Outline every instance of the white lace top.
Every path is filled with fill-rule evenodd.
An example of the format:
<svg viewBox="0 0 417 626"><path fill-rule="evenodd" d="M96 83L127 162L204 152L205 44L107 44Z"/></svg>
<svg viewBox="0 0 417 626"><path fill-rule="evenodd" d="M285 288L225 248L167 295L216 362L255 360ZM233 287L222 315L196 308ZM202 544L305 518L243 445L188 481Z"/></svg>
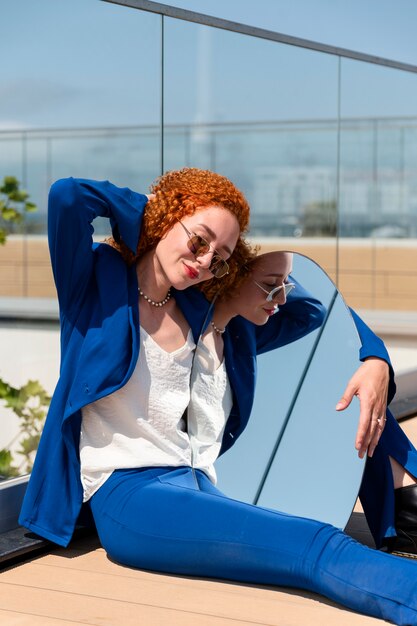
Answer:
<svg viewBox="0 0 417 626"><path fill-rule="evenodd" d="M166 352L141 327L139 357L134 371L127 384L115 392L82 408L82 419L80 445L81 477L85 502L89 499L107 479L115 469L158 466L190 466L204 470L212 481L217 481L213 464L218 455L225 424L232 405L231 393L224 362L214 370L216 365L205 346L197 351L191 382L190 377L195 346L190 330L185 344L173 353ZM183 416L188 406L188 428Z"/></svg>

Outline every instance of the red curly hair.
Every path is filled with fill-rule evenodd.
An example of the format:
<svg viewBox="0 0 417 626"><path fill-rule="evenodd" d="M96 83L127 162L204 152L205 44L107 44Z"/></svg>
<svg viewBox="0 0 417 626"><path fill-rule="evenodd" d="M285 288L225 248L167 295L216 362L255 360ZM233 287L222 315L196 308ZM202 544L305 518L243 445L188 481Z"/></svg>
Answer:
<svg viewBox="0 0 417 626"><path fill-rule="evenodd" d="M229 268L229 273L222 278L218 279L214 278L195 285L205 296L210 301L214 300L215 295L219 299L228 298L233 296L238 293L241 286L248 276L252 273L259 248L259 246L252 246L244 239L240 236L232 255L228 260Z"/></svg>
<svg viewBox="0 0 417 626"><path fill-rule="evenodd" d="M116 241L112 236L105 241L119 251L128 265L132 265L143 254L154 247L181 218L194 214L199 209L214 205L228 210L236 216L241 233L247 230L249 222L249 205L242 192L238 190L229 179L212 171L195 168L185 168L175 171L169 171L157 179L149 190L154 195L149 201L145 208L140 237L136 253L132 252L122 240Z"/></svg>

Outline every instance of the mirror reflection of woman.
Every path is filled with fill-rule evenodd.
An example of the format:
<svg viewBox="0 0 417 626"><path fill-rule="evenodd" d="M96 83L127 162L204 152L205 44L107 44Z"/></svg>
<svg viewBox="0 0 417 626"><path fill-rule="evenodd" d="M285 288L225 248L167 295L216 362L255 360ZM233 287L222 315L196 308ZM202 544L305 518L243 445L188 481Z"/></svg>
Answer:
<svg viewBox="0 0 417 626"><path fill-rule="evenodd" d="M340 411L346 408L356 394L360 402L360 416L355 445L361 458L367 453L367 461L359 495L371 531L377 547L390 552L417 556L417 451L386 406L392 401L395 391L394 378L389 356L382 341L372 333L355 312L351 311L362 342L361 355L362 364L353 375L335 408ZM241 279L229 288L224 284L217 288L217 300L211 328L224 329L233 317L239 315L256 325L267 324L272 314L285 304L292 267L292 254L278 251L256 256L247 250L248 267L241 275ZM295 340L299 335L293 334L297 324L297 313L294 308L297 297L304 297L307 310L311 306L310 295L301 294L299 284L294 292L290 282L290 304L282 309L280 315L292 320L286 331L288 342ZM205 342L213 344L220 355L223 348L222 334L218 332L206 333ZM203 289L211 300L216 292L214 286L209 283ZM280 328L282 322L277 318L270 323Z"/></svg>
<svg viewBox="0 0 417 626"><path fill-rule="evenodd" d="M208 305L202 293L189 288L216 275L218 280L236 277L244 244L240 237L248 222L248 206L243 196L227 178L192 168L166 174L153 186L151 198L104 182L70 179L56 182L50 193L48 227L51 256L60 307L61 331L61 368L20 517L20 523L42 536L64 546L71 540L76 524L85 521L84 515L92 515L101 542L110 557L124 565L157 571L294 587L315 591L356 610L401 624L417 624L417 586L414 563L362 547L332 526L232 500L217 490L205 464L210 463L204 441L196 444L182 417L190 399L189 384L192 354ZM223 376L223 386L230 391L221 428L220 452L227 450L243 430L250 413L254 384L253 355L288 340L287 326L261 325L262 332L248 333L236 316L228 325L233 331L222 333L221 320L213 319L213 338L224 337L225 352L234 349L234 364ZM308 304L300 289L289 295L298 314L294 316L301 335L321 322L324 310L312 297ZM97 215L109 218L115 236L110 245L92 243L92 222Z"/></svg>

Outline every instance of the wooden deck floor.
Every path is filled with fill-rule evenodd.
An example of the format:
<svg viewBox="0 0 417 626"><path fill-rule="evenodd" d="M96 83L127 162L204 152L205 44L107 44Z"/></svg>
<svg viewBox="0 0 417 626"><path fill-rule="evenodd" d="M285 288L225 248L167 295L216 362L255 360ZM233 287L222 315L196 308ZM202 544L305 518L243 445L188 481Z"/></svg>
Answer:
<svg viewBox="0 0 417 626"><path fill-rule="evenodd" d="M220 581L164 575L127 568L110 561L96 539L80 539L67 549L56 549L52 553L35 558L28 562L7 568L0 575L0 624L7 626L73 626L77 624L101 626L243 626L253 625L284 626L367 626L382 621L356 614L314 594L281 588L232 583ZM364 543L370 543L370 538L362 515L358 509L351 519L348 531ZM417 419L405 423L405 431L417 441Z"/></svg>
<svg viewBox="0 0 417 626"><path fill-rule="evenodd" d="M0 623L9 626L68 626L76 624L88 624L100 626L215 626L272 625L287 626L335 624L339 626L358 626L380 622L345 610L316 595L278 588L256 586L203 579L169 576L125 568L110 561L101 547L92 539L80 541L70 549L60 549L21 565L9 568L0 575Z"/></svg>

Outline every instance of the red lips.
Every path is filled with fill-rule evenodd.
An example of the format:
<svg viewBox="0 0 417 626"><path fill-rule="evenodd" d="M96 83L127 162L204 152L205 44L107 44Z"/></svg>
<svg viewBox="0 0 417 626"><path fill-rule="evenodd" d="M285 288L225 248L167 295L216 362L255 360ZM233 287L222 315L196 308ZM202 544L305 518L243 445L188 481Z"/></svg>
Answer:
<svg viewBox="0 0 417 626"><path fill-rule="evenodd" d="M189 266L184 263L184 265L185 271L188 277L192 279L195 279L199 277L199 272L193 268Z"/></svg>

